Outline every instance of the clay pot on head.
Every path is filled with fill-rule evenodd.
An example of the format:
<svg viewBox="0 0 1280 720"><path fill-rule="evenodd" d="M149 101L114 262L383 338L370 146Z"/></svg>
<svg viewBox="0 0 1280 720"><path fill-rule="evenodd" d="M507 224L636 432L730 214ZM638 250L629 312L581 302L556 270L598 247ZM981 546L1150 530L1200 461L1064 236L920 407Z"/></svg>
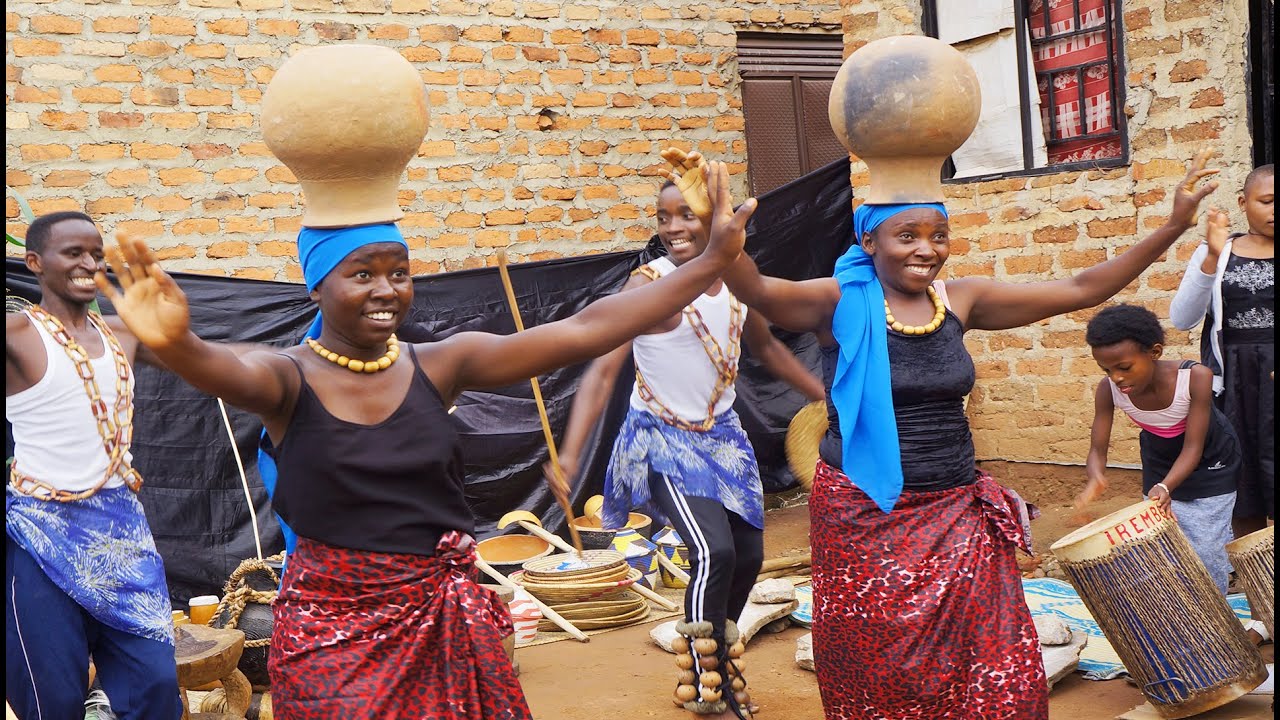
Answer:
<svg viewBox="0 0 1280 720"><path fill-rule="evenodd" d="M554 550L549 543L535 536L514 534L491 537L476 544L476 551L479 556L495 569L508 577L513 573L522 569L523 562L548 555Z"/></svg>
<svg viewBox="0 0 1280 720"><path fill-rule="evenodd" d="M299 180L306 203L302 226L317 228L334 228L393 222L404 217L397 198L400 182L408 162L415 156L427 131L429 116L425 87L417 70L397 52L383 45L341 44L308 48L293 55L276 71L262 99L261 125L266 146Z"/></svg>
<svg viewBox="0 0 1280 720"><path fill-rule="evenodd" d="M874 204L923 202L942 202L941 170L944 160L964 143L975 128L981 110L980 87L973 68L959 51L936 39L923 36L897 36L873 41L855 51L845 60L837 74L829 96L829 117L834 133L849 151L865 162L870 170L870 190L866 202Z"/></svg>

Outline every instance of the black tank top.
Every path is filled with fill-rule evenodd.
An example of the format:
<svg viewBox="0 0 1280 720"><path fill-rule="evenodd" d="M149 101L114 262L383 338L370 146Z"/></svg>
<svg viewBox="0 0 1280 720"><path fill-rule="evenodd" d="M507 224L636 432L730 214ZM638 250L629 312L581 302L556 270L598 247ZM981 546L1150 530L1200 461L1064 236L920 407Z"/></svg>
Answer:
<svg viewBox="0 0 1280 720"><path fill-rule="evenodd" d="M944 322L936 332L920 336L907 336L889 329L887 339L893 398L905 489L920 491L935 491L969 484L975 481L975 453L969 425L964 408L964 399L976 382L976 368L963 342L963 327L958 317L948 310ZM839 352L839 345L821 348L830 429L820 444L820 457L833 468L842 469L842 441L837 412L832 402L830 391ZM856 477L856 467L844 471Z"/></svg>
<svg viewBox="0 0 1280 720"><path fill-rule="evenodd" d="M1274 258L1248 258L1232 254L1229 258L1222 277L1221 290L1223 309L1223 342L1228 345L1245 344L1273 344L1275 295L1274 290Z"/></svg>
<svg viewBox="0 0 1280 720"><path fill-rule="evenodd" d="M421 368L411 345L408 353L414 364L413 376L404 400L388 419L371 426L344 421L331 415L310 387L300 365L292 358L301 378L299 397L285 437L277 449L264 442L264 448L276 461L279 474L272 507L298 535L335 546L368 551L433 555L440 536L451 529L474 533L474 518L464 497L464 470L459 439L439 394Z"/></svg>

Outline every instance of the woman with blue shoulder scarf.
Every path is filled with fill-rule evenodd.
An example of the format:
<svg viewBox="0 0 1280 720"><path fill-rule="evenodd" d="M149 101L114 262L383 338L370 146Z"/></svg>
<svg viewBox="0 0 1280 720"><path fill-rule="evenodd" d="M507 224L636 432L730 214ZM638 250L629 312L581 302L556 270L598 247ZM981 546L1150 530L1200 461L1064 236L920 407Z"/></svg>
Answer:
<svg viewBox="0 0 1280 720"><path fill-rule="evenodd" d="M121 240L108 256L124 291L116 291L100 272L96 280L128 327L171 369L197 388L262 417L277 475L272 505L296 536L276 602L269 667L274 711L281 720L381 720L429 718L479 720L521 720L532 717L501 642L512 630L510 616L497 595L472 581L474 518L465 501L460 443L446 411L465 390L501 387L601 355L676 313L701 294L740 253L754 199L734 213L727 190L717 200L707 251L663 278L621 296L602 298L572 317L505 336L467 331L437 342L400 343L394 333L411 308L413 290L407 245L394 223L301 231L297 242L306 285L320 312L303 344L290 348L231 349L201 340L191 332L186 298L142 240ZM728 176L721 163L710 172Z"/></svg>
<svg viewBox="0 0 1280 720"><path fill-rule="evenodd" d="M1005 330L1099 304L1122 289L1165 252L1192 225L1197 205L1217 184L1196 188L1210 154L1201 152L1176 191L1168 222L1124 253L1068 279L1015 284L979 277L937 280L951 249L948 216L943 204L861 205L854 214L854 244L836 263L834 277L795 282L761 275L745 252L722 278L734 293L781 328L817 334L822 350L831 429L822 443L810 504L814 607L813 639L816 670L827 720L997 720L1046 718L1048 692L1038 640L1022 591L1014 548L1031 548L1026 504L978 469L963 400L975 383L975 366L962 340L965 330ZM686 174L693 168L672 163Z"/></svg>

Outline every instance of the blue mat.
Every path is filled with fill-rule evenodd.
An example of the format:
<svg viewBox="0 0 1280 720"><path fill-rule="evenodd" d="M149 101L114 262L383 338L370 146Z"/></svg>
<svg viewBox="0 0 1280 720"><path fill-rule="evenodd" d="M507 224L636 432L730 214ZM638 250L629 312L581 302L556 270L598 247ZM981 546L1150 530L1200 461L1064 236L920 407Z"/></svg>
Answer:
<svg viewBox="0 0 1280 720"><path fill-rule="evenodd" d="M1078 670L1091 680L1107 680L1116 678L1126 673L1125 667L1072 585L1064 581L1050 578L1023 579L1025 598L1033 616L1050 616L1059 618L1074 629L1083 631L1089 635L1088 643L1082 653ZM1228 602L1242 622L1246 622L1251 618L1248 603L1243 593L1227 596Z"/></svg>

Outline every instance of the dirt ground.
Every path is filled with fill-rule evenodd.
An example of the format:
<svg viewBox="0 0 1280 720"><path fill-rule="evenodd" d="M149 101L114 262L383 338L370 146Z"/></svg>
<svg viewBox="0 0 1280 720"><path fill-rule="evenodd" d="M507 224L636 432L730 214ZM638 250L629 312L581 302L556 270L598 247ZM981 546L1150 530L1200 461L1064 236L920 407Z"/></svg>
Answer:
<svg viewBox="0 0 1280 720"><path fill-rule="evenodd" d="M571 640L516 650L521 670L521 680L535 717L541 720L630 720L647 717L658 720L693 720L693 716L672 704L675 670L672 656L651 643L647 634L656 623L648 623L593 636L586 645ZM761 707L760 720L822 720L822 711L815 676L794 664L796 640L809 630L794 626L776 635L760 634L751 641L746 657L753 698ZM1083 481L1080 468L985 463L986 470L1041 507L1043 516L1032 523L1037 552L1046 552L1052 542L1079 525L1069 501ZM1142 704L1141 692L1124 680L1094 682L1074 673L1056 685L1050 696L1051 720L1107 720ZM766 558L803 553L808 549L808 507L799 505L769 511L766 520ZM1138 473L1121 471L1113 475L1111 488L1094 510L1095 517L1126 506L1141 496ZM1269 696L1249 696L1207 715L1197 716L1203 720L1238 720L1274 717ZM1272 662L1272 645L1266 645L1263 657Z"/></svg>

